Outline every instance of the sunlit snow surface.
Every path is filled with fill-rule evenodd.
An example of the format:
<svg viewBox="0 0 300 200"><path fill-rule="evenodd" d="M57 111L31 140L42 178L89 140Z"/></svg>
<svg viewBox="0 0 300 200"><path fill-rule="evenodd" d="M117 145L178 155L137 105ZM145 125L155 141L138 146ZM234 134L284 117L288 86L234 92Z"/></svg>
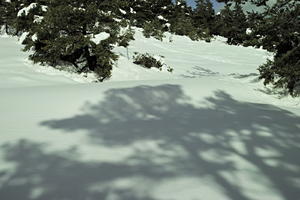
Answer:
<svg viewBox="0 0 300 200"><path fill-rule="evenodd" d="M84 77L33 64L26 60L28 54L20 51L22 47L15 38L0 38L0 200L200 200L297 200L300 196L300 111L299 100L285 97L280 100L275 94L270 94L257 79L257 67L272 55L260 49L227 46L221 37L210 43L190 41L188 38L168 35L163 42L152 39L144 39L138 31L136 37L127 50L123 48L115 48L120 57L114 68L112 78L101 84L90 83L94 78L90 75ZM133 52L147 52L156 56L164 56L164 62L174 69L174 73L152 69L148 70L132 64Z"/></svg>

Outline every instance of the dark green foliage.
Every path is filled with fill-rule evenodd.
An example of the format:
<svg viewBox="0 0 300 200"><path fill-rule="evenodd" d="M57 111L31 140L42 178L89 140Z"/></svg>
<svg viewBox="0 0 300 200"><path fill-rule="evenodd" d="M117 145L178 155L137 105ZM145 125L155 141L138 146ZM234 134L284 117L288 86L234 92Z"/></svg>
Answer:
<svg viewBox="0 0 300 200"><path fill-rule="evenodd" d="M1 0L0 3L0 25L5 26L5 30L7 34L16 34L15 28L16 20L17 13L20 8L21 4L19 1L16 1L8 2L4 0Z"/></svg>
<svg viewBox="0 0 300 200"><path fill-rule="evenodd" d="M220 2L224 2L227 4L218 17L219 24L216 24L216 29L219 33L221 35L228 38L228 44L242 44L245 46L253 46L260 47L260 46L269 51L274 52L275 56L273 61L270 60L265 64L259 67L260 77L266 85L271 84L276 88L286 89L292 96L296 96L300 95L300 38L299 29L300 31L300 3L296 0L278 0L273 6L267 6L268 0L248 0L257 5L258 6L264 6L265 10L264 12L260 13L253 12L248 14L247 19L242 12L241 4L247 1L247 0L217 0ZM247 28L250 28L251 32L252 33L244 34ZM233 10L231 4L235 3L235 7Z"/></svg>
<svg viewBox="0 0 300 200"><path fill-rule="evenodd" d="M248 14L247 19L242 13L240 5L248 0L217 0L226 3L225 9L222 10L221 14L217 20L225 25L220 24L216 26L219 30L219 34L228 38L228 43L233 44L242 44L245 46L253 46L260 47L260 46L269 51L274 52L275 56L273 61L270 60L259 68L260 74L260 78L263 79L266 85L271 84L276 88L286 89L293 96L300 95L299 89L300 85L300 52L300 36L299 32L300 28L300 3L296 0L278 0L273 6L267 6L268 0L250 0L258 6L264 6L265 10L264 12L260 13L253 12ZM246 28L250 28L251 33L244 35ZM232 10L230 6L234 2L236 7Z"/></svg>
<svg viewBox="0 0 300 200"><path fill-rule="evenodd" d="M5 25L5 19L6 5L4 4L6 4L5 0L0 0L0 27L4 25Z"/></svg>
<svg viewBox="0 0 300 200"><path fill-rule="evenodd" d="M118 58L112 50L115 45L128 47L130 41L134 39L133 26L143 28L143 32L146 37L152 37L162 40L166 31L179 35L187 36L194 40L204 39L209 42L213 35L220 35L226 37L229 44L261 47L275 53L274 60L260 67L260 78L264 80L265 84L272 84L276 87L288 89L291 95L295 96L299 94L298 89L300 82L299 51L300 31L300 4L295 0L278 0L276 4L270 7L266 6L268 0L217 0L226 4L226 5L219 15L215 15L210 0L197 0L195 9L190 8L184 0L178 0L174 3L170 0L100 0L81 0L77 1L69 0L14 0L8 1L0 0L0 26L4 26L7 34L19 35L26 32L27 36L23 43L26 50L31 50L30 58L35 62L50 65L54 67L59 67L67 65L74 66L79 73L91 71L95 72L101 81L109 77L114 61ZM155 67L161 69L163 64L148 54L136 54L134 62L147 68ZM245 15L242 6L246 1L250 1L259 6L265 6L266 10L262 13L251 12ZM94 39L105 32L108 36L98 41ZM22 13L20 10L34 4L30 9ZM248 28L252 33L245 33ZM174 70L168 66L169 71Z"/></svg>
<svg viewBox="0 0 300 200"><path fill-rule="evenodd" d="M254 28L255 33L261 35L261 45L269 51L275 52L279 56L280 56L288 51L292 49L299 44L299 40L300 20L299 18L300 14L300 5L297 1L289 0L282 0L277 3L272 7L267 10L264 14L263 18L258 25Z"/></svg>
<svg viewBox="0 0 300 200"><path fill-rule="evenodd" d="M30 55L30 59L37 62L50 65L54 67L64 65L73 65L79 73L83 72L92 71L96 73L101 81L109 77L112 66L117 57L112 51L113 45L118 43L123 46L127 46L130 39L129 34L119 35L120 28L118 23L114 21L112 14L108 15L105 11L99 12L99 8L101 8L102 4L95 0L84 3L72 2L66 2L62 3L58 1L52 1L43 17L42 21L34 26L30 26L29 34L24 42L25 46L25 50L33 49L34 53ZM93 37L105 32L108 34L108 38L96 43L93 41ZM35 41L31 38L35 36Z"/></svg>
<svg viewBox="0 0 300 200"><path fill-rule="evenodd" d="M244 13L240 3L235 3L234 7L232 8L231 8L230 4L226 4L224 8L225 9L222 9L216 25L218 34L227 38L227 43L230 44L236 45L238 44L242 44L243 42L246 38L246 31L248 27L247 19L245 14Z"/></svg>
<svg viewBox="0 0 300 200"><path fill-rule="evenodd" d="M170 14L170 9L172 6L172 1L170 0L135 0L131 1L125 0L119 0L116 7L119 8L116 12L123 18L124 18L131 21L134 26L142 28L146 22L151 22L154 20L156 20L159 15L165 17Z"/></svg>
<svg viewBox="0 0 300 200"><path fill-rule="evenodd" d="M196 0L196 8L193 12L193 22L194 26L198 29L198 35L202 38L209 40L212 36L215 20L215 13L213 7L213 6L210 0Z"/></svg>
<svg viewBox="0 0 300 200"><path fill-rule="evenodd" d="M191 38L193 40L198 40L199 38L198 32L196 26L195 28L192 16L192 10L191 8L187 6L186 2L182 0L180 1L178 0L176 4L173 8L172 13L169 20L170 24L170 31L178 35L187 36Z"/></svg>
<svg viewBox="0 0 300 200"><path fill-rule="evenodd" d="M27 28L32 25L33 20L34 21L35 17L39 15L41 9L40 5L43 5L44 2L48 2L45 0L13 0L9 1L1 0L0 3L0 20L3 26L4 25L5 25L6 33L14 35L18 35L22 33L22 31L26 31L26 27ZM26 15L24 11L21 17L21 9L27 7L32 4L36 4L36 6L35 6L30 10L31 12L30 14ZM19 15L20 20L18 20L18 14L20 11L20 17Z"/></svg>
<svg viewBox="0 0 300 200"><path fill-rule="evenodd" d="M132 62L138 65L140 65L146 68L152 68L152 67L160 69L163 67L163 64L158 60L153 57L149 54L148 53L144 54L135 53L135 54L134 58L133 56L134 62Z"/></svg>
<svg viewBox="0 0 300 200"><path fill-rule="evenodd" d="M164 32L169 31L176 34L189 36L193 39L199 39L197 30L194 25L192 17L192 9L188 7L185 1L181 0L174 4L173 5L172 0L150 0L146 1L142 0L128 1L124 0L120 0L118 4L120 9L117 11L120 16L130 21L130 25L138 27L145 29L143 32L145 37L153 37L157 39L162 40L164 36ZM201 33L206 31L208 29L204 29Z"/></svg>
<svg viewBox="0 0 300 200"><path fill-rule="evenodd" d="M131 8L136 12L134 17L135 25L144 29L143 33L145 37L150 38L148 37L153 37L159 40L162 40L164 36L164 32L168 31L168 28L166 24L168 23L168 19L166 19L170 16L173 5L171 0L150 0L146 1L142 1L139 5L134 5L136 6Z"/></svg>
<svg viewBox="0 0 300 200"><path fill-rule="evenodd" d="M171 24L170 29L171 32L176 34L178 35L187 36L191 38L193 40L197 40L201 37L199 37L197 29L193 26L193 22L191 18L184 16L186 15L180 15L182 16L178 16Z"/></svg>
<svg viewBox="0 0 300 200"><path fill-rule="evenodd" d="M270 60L259 68L260 74L260 78L264 79L264 83L267 84L272 84L277 88L282 88L287 89L289 93L293 96L299 96L300 94L300 46L298 46L293 49L280 57L276 57L274 61L270 61Z"/></svg>
<svg viewBox="0 0 300 200"><path fill-rule="evenodd" d="M262 46L262 39L263 39L258 30L261 24L264 19L263 15L253 11L252 12L248 12L247 15L248 26L249 32L247 33L246 34L245 40L243 42L243 46L253 46L258 48Z"/></svg>
<svg viewBox="0 0 300 200"><path fill-rule="evenodd" d="M242 4L248 1L248 2L252 2L253 0L216 0L217 2L224 3L227 5L229 5L229 7L232 3L236 4L234 3ZM261 1L266 1L264 0L258 0ZM267 1L269 0L265 0ZM254 0L255 1L257 0Z"/></svg>
<svg viewBox="0 0 300 200"><path fill-rule="evenodd" d="M150 22L145 22L144 26L143 27L143 33L146 38L150 38L151 36L159 40L162 40L164 37L164 33L166 30L163 24L157 19Z"/></svg>
<svg viewBox="0 0 300 200"><path fill-rule="evenodd" d="M130 26L128 30L126 30L126 32L124 34L119 36L118 39L118 45L120 46L127 47L129 46L129 42L132 40L134 40L134 32L131 28Z"/></svg>
<svg viewBox="0 0 300 200"><path fill-rule="evenodd" d="M278 88L286 88L292 96L296 96L300 94L299 90L300 82L300 36L299 32L300 28L300 4L295 1L282 0L278 2L272 7L266 11L264 21L263 19L256 30L262 36L260 44L267 50L275 52L275 56L274 61L268 61L268 63L260 67L259 70L261 74L260 78L263 79L265 84L272 84Z"/></svg>
<svg viewBox="0 0 300 200"><path fill-rule="evenodd" d="M152 68L156 68L160 70L165 66L167 71L171 73L175 70L171 67L163 63L159 60L155 59L152 55L148 54L149 53L142 54L135 52L135 55L133 57L133 63L149 69ZM163 56L161 56L159 57L163 58Z"/></svg>

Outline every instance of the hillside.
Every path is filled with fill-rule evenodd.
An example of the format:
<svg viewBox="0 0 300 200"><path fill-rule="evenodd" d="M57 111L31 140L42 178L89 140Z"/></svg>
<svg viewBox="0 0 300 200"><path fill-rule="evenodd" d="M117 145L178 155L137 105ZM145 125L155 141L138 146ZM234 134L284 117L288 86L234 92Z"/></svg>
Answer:
<svg viewBox="0 0 300 200"><path fill-rule="evenodd" d="M43 66L34 65L27 61L27 54L20 51L21 47L16 38L6 37L0 38L0 139L0 200L100 200L201 200L205 199L240 200L293 200L300 195L300 162L299 158L300 142L300 112L299 99L284 98L280 100L276 94L268 94L268 90L257 79L257 67L272 55L264 50L226 45L221 36L210 43L192 41L184 36L172 36L173 42L169 42L169 34L163 42L152 39L145 39L137 29L135 40L131 42L128 48L119 47L114 50L120 57L113 69L111 79L102 83L92 83L92 76L85 77ZM162 55L165 63L175 70L171 73L165 70L145 69L132 63L132 55L136 52L147 52L156 56Z"/></svg>

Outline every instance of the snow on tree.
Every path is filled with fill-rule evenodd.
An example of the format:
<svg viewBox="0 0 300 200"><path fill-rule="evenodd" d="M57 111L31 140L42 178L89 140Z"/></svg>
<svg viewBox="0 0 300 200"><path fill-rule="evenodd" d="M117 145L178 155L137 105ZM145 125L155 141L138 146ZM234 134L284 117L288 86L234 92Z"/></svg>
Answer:
<svg viewBox="0 0 300 200"><path fill-rule="evenodd" d="M49 65L54 67L68 65L73 65L79 73L88 71L92 71L96 73L101 81L109 77L113 63L118 57L112 52L113 46L117 44L121 39L124 40L124 35L120 35L121 28L119 23L115 18L115 14L109 10L107 1L100 2L95 0L83 1L60 1L56 0L49 3L47 10L41 20L29 28L27 37L24 42L26 51L32 49L34 53L30 55L30 59L36 62Z"/></svg>

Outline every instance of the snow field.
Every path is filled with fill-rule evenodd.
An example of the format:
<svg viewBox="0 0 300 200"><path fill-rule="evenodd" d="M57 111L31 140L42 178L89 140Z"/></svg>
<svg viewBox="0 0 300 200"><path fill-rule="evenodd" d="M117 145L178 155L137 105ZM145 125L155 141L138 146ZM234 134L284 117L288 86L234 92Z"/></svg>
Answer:
<svg viewBox="0 0 300 200"><path fill-rule="evenodd" d="M257 67L271 55L263 50L226 45L220 37L211 43L194 42L185 37L173 36L173 42L169 43L169 34L163 42L152 39L146 39L137 31L136 40L132 41L128 49L129 60L126 48L115 48L120 58L114 69L110 80L100 84L91 83L92 78L87 78L32 64L26 60L27 54L20 51L21 47L14 38L0 38L0 200L49 200L53 199L92 200L201 200L205 199L240 200L296 200L300 195L300 161L298 157L300 149L300 113L299 100L288 98L278 99L276 95L266 94L261 82L257 80ZM152 69L148 70L132 64L132 56L134 52L147 53L164 56L164 62L174 68L174 73Z"/></svg>

